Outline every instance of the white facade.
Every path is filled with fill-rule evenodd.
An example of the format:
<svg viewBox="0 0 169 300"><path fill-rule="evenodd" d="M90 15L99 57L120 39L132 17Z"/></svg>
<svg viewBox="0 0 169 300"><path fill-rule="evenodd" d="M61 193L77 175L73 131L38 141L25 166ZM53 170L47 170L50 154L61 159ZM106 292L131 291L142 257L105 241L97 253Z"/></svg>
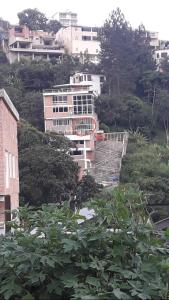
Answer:
<svg viewBox="0 0 169 300"><path fill-rule="evenodd" d="M96 96L99 96L101 94L101 90L102 84L103 84L105 80L105 76L101 75L90 74L86 73L76 73L71 77L70 78L70 82L71 84L75 84L80 83L82 85L86 85L86 84L90 85L89 90L93 92Z"/></svg>
<svg viewBox="0 0 169 300"><path fill-rule="evenodd" d="M150 41L150 45L153 49L157 49L159 47L159 43L158 32L149 32Z"/></svg>
<svg viewBox="0 0 169 300"><path fill-rule="evenodd" d="M153 57L155 60L157 65L159 65L161 61L167 58L169 59L169 49L162 49L160 50L155 50L153 56Z"/></svg>
<svg viewBox="0 0 169 300"><path fill-rule="evenodd" d="M59 11L58 16L59 14L58 19L62 26L76 26L78 21L77 18L77 13L74 13L68 10L64 12L60 12Z"/></svg>
<svg viewBox="0 0 169 300"><path fill-rule="evenodd" d="M92 27L74 26L70 26L65 28L61 28L56 34L56 38L59 43L64 46L69 54L83 58L85 55L88 56L91 61L97 64L99 60L98 55L100 51L100 43L98 40L98 28Z"/></svg>

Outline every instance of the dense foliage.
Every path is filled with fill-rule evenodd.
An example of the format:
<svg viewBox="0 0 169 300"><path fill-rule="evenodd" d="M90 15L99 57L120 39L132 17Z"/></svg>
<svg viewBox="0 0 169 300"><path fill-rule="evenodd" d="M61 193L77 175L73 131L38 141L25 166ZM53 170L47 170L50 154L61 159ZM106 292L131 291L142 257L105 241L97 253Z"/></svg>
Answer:
<svg viewBox="0 0 169 300"><path fill-rule="evenodd" d="M51 32L55 33L60 29L61 25L57 20L48 20L45 15L45 14L41 12L37 9L33 9L29 8L24 10L23 11L18 13L19 23L21 25L25 25L31 30L42 30Z"/></svg>
<svg viewBox="0 0 169 300"><path fill-rule="evenodd" d="M66 204L62 207L54 205L45 205L38 211L22 208L19 215L21 221L20 225L13 224L15 231L7 237L0 237L0 299L5 300L13 299L32 300L76 299L80 300L109 299L158 300L167 299L169 270L168 265L168 252L163 245L164 241L154 234L150 225L146 225L147 219L144 213L142 194L131 191L116 190L105 197L92 202L89 207L95 210L95 217L91 220L87 220L79 215L78 210L75 214ZM77 224L80 219L83 223Z"/></svg>
<svg viewBox="0 0 169 300"><path fill-rule="evenodd" d="M101 188L90 175L86 175L79 182L78 177L78 173L79 169L78 164L74 162L69 153L70 152L71 142L63 136L55 133L43 133L23 121L19 123L18 130L19 153L20 187L20 204L24 204L28 203L32 205L37 206L47 202L61 203L67 199L71 202L71 207L79 207L86 201L100 192Z"/></svg>
<svg viewBox="0 0 169 300"><path fill-rule="evenodd" d="M127 154L123 161L121 173L121 183L128 184L133 184L138 187L146 194L147 198L147 202L148 206L151 206L151 214L153 218L154 216L156 221L160 218L164 217L169 216L169 201L168 197L169 193L169 149L165 145L153 144L148 141L141 135L136 133L130 135L129 143L127 150Z"/></svg>
<svg viewBox="0 0 169 300"><path fill-rule="evenodd" d="M141 147L135 141L131 144L133 148L135 142L138 150L130 153L130 146L122 173L122 182L138 184L140 188L147 192L152 203L168 203L167 196L168 192L167 157L164 162L161 152L167 156L167 148L151 145L152 139L163 144L169 142L169 64L167 60L162 63L161 68L157 70L153 60L148 33L142 25L137 29L133 29L120 10L116 9L106 21L99 34L101 45L100 62L97 66L93 64L86 57L84 65L80 63L78 59L65 54L61 62L54 60L49 62L43 61L23 61L9 65L5 60L4 55L0 56L0 88L5 88L11 99L18 110L21 117L41 131L44 129L42 90L58 84L68 83L70 75L76 71L85 71L93 73L104 74L106 78L101 95L96 102L96 108L101 124L101 128L107 131L127 129L143 133L151 141ZM51 159L56 154L53 147L45 142L39 142L22 149L20 146L20 161L21 197L29 201L38 202L45 198L42 194L46 195L50 186L46 189L43 178L47 177L49 182L53 184L53 178L57 177L54 170L58 170L58 163L51 160L45 162L45 157L48 147ZM41 26L41 22L49 26L49 22L45 18L44 14L36 10L27 9L20 13L20 24L26 24L25 19L33 24L28 26ZM86 186L83 181L80 186L74 186L72 199L77 198L79 203L83 202L86 197L87 191L86 187L91 182L90 198L96 187L92 180L85 178ZM40 160L47 164L51 164L48 172L41 179L37 180L38 190L34 189L33 181L41 170L37 168L36 163L43 165ZM40 132L37 134L38 138L32 137L29 126L25 128L21 127L19 134L23 139L20 145L25 141L25 137L38 141ZM38 200L34 201L32 197L34 193L39 195ZM35 160L31 152L34 146L34 155L38 158ZM34 174L28 174L29 167L33 170ZM55 199L55 193L51 192L51 199ZM71 164L67 163L71 170L67 174L72 174ZM147 167L143 166L142 161L147 162ZM31 160L26 162L26 155ZM139 175L135 176L135 168ZM23 197L23 191L28 191ZM55 191L52 185L51 191ZM23 129L23 135L20 134ZM62 147L57 145L58 149ZM57 153L59 158L61 154Z"/></svg>

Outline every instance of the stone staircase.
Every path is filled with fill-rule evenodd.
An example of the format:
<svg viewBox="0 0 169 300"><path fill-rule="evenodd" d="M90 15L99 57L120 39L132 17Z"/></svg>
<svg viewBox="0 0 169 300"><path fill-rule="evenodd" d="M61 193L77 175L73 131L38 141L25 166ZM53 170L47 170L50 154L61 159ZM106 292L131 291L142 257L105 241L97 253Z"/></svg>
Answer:
<svg viewBox="0 0 169 300"><path fill-rule="evenodd" d="M90 170L89 171L90 174L95 178L96 182L108 187L109 186L117 186L119 182L120 173L122 160L123 157L126 153L127 144L128 140L128 133L126 132L119 132L115 133L109 133L105 134L105 137L104 141L96 141L95 156L95 160L94 160Z"/></svg>

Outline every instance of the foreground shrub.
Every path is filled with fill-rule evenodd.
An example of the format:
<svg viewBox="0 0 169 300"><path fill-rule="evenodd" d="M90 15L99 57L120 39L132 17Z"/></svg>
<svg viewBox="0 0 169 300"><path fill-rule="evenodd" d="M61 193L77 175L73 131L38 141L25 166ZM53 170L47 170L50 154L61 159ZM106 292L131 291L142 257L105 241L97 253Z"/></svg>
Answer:
<svg viewBox="0 0 169 300"><path fill-rule="evenodd" d="M21 300L60 300L77 299L81 300L108 299L144 299L167 299L169 271L169 261L168 250L163 247L164 239L154 234L151 226L147 224L147 218L144 213L144 209L141 194L132 190L128 191L118 189L100 199L94 200L88 206L95 211L95 215L92 219L88 220L80 216L78 210L75 214L66 203L61 207L55 204L42 206L42 209L36 211L30 208L21 208L19 213L20 225L15 222L11 225L15 230L10 235L0 238L0 300ZM81 219L81 223L77 220Z"/></svg>

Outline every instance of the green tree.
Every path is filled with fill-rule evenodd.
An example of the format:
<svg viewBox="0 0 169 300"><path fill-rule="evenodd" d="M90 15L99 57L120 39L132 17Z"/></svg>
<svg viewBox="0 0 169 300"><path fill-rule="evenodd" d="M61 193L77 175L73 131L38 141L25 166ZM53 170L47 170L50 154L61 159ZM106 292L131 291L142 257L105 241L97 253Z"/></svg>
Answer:
<svg viewBox="0 0 169 300"><path fill-rule="evenodd" d="M141 134L135 133L130 135L129 143L127 149L127 155L123 160L121 172L121 177L120 182L123 184L135 185L146 194L147 198L147 203L148 207L152 207L153 210L158 212L160 210L158 214L159 219L169 215L169 203L168 199L169 187L169 163L168 165L169 157L168 148L165 146L153 144L148 141Z"/></svg>
<svg viewBox="0 0 169 300"><path fill-rule="evenodd" d="M61 28L61 24L56 20L48 20L47 25L46 23L46 28L48 32L58 33L56 32Z"/></svg>
<svg viewBox="0 0 169 300"><path fill-rule="evenodd" d="M166 90L160 90L158 94L158 95L155 106L157 111L159 123L163 126L165 132L166 138L166 142L168 146L169 144L169 110L169 92Z"/></svg>
<svg viewBox="0 0 169 300"><path fill-rule="evenodd" d="M42 209L36 210L21 208L19 213L20 225L15 222L11 224L15 230L10 234L4 237L0 236L0 296L2 300L23 299L40 300L64 300L74 299L78 300L91 299L137 300L141 299L158 300L167 299L169 270L168 263L168 250L164 248L164 243L168 237L168 232L163 236L163 240L155 234L151 226L147 224L147 218L144 212L143 194L134 190L121 190L117 189L107 195L88 204L89 208L94 210L96 216L89 221L80 216L78 210L75 214L66 204L62 206L54 205L43 205ZM84 222L80 226L76 220L80 219Z"/></svg>
<svg viewBox="0 0 169 300"><path fill-rule="evenodd" d="M102 186L96 183L96 182L92 176L88 175L87 175L82 178L82 179L78 184L75 193L75 203L76 207L80 207L85 205L83 204L88 201L89 201L89 199L96 197L101 191L102 190Z"/></svg>
<svg viewBox="0 0 169 300"><path fill-rule="evenodd" d="M129 23L126 20L120 9L118 9L113 11L109 19L107 19L100 33L101 48L101 52L100 56L101 60L101 64L106 76L107 80L107 87L109 94L113 93L118 95L125 92L132 92L135 90L137 81L142 72L148 69L154 68L151 51L146 32L143 26L140 26L137 30L133 30Z"/></svg>
<svg viewBox="0 0 169 300"><path fill-rule="evenodd" d="M68 153L69 149L69 140L61 136L54 133L50 133L44 134L26 123L21 123L19 127L18 137L19 139L19 164L20 186L20 196L22 201L37 206L43 203L50 202L61 202L72 197L77 184L78 176L78 167L76 163L75 164Z"/></svg>
<svg viewBox="0 0 169 300"><path fill-rule="evenodd" d="M19 23L21 25L25 25L31 30L46 30L46 25L47 19L45 15L37 9L36 8L34 9L29 8L24 10L23 11L18 13Z"/></svg>

